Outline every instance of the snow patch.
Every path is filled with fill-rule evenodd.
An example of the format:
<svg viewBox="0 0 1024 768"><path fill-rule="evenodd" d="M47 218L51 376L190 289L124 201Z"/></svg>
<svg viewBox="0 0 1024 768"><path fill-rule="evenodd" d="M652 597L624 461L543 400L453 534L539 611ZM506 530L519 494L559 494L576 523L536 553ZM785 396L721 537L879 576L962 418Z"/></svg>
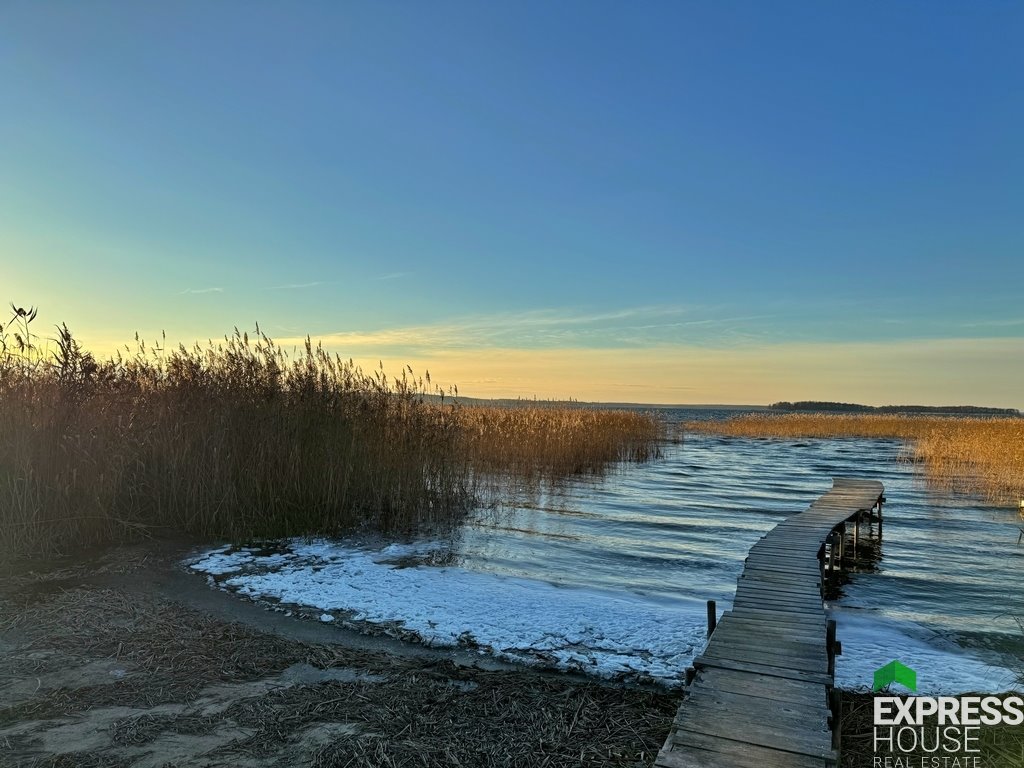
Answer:
<svg viewBox="0 0 1024 768"><path fill-rule="evenodd" d="M864 688L872 685L874 671L895 659L917 671L918 695L954 695L970 692L994 693L1014 689L1017 685L1014 674L1004 667L991 665L951 643L935 636L926 637L927 631L919 625L898 623L877 615L860 616L847 611L836 611L831 614L837 621L837 638L842 642L842 655L836 658L836 684L844 688Z"/></svg>
<svg viewBox="0 0 1024 768"><path fill-rule="evenodd" d="M614 593L561 586L537 580L471 571L453 566L437 567L407 562L445 547L440 543L394 544L378 549L360 549L322 540L286 543L286 552L265 557L246 550L214 552L189 564L192 569L213 575L231 576L218 582L222 587L254 599L269 599L323 610L320 620L334 619L327 611L344 611L355 622L399 627L426 645L442 647L472 647L504 659L590 673L611 678L651 679L671 686L681 685L685 670L704 643L704 607L687 603L659 604L633 592Z"/></svg>

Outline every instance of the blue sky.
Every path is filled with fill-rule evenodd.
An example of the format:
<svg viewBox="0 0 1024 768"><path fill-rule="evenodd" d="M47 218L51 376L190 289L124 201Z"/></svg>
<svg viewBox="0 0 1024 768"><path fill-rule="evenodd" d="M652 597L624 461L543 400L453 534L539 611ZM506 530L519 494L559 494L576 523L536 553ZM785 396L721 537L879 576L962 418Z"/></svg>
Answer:
<svg viewBox="0 0 1024 768"><path fill-rule="evenodd" d="M0 299L41 305L40 323L65 321L93 348L106 351L134 336L204 339L256 323L286 343L311 333L347 357L425 369L468 394L672 402L756 402L802 398L1024 406L1024 257L1024 6L1010 2L666 3L45 3L6 1L0 8Z"/></svg>

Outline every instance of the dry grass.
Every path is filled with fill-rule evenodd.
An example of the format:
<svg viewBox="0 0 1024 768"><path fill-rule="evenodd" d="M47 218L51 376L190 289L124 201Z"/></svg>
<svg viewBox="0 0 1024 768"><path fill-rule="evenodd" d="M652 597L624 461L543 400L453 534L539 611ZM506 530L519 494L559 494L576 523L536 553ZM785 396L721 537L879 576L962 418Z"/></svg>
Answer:
<svg viewBox="0 0 1024 768"><path fill-rule="evenodd" d="M689 430L746 437L827 438L857 437L902 439L908 442L907 458L922 463L930 481L940 486L982 494L994 502L1016 504L1024 495L1024 418L973 418L895 415L808 414L754 414L741 416L722 422L696 422L686 425Z"/></svg>
<svg viewBox="0 0 1024 768"><path fill-rule="evenodd" d="M656 454L662 426L650 415L569 408L469 408L427 397L431 379L414 377L411 368L392 378L380 370L369 373L307 341L305 348L289 356L264 335L236 332L219 343L169 350L140 343L103 362L82 349L65 326L60 327L50 353L43 353L30 325L35 312L17 311L0 337L0 555L56 552L172 530L234 541L311 534L333 534L362 527L387 532L456 524L473 503L481 476L520 474L549 480L580 472L598 472L609 462L623 459L642 460Z"/></svg>

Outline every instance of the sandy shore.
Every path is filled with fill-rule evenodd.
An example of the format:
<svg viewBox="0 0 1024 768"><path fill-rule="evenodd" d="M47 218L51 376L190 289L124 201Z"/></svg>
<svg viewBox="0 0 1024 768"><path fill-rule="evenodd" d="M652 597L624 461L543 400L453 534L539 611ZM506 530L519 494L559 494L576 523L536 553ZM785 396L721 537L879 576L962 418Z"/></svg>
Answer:
<svg viewBox="0 0 1024 768"><path fill-rule="evenodd" d="M184 544L116 549L84 560L7 571L0 584L0 763L6 766L443 766L650 766L680 701L679 694L605 684L580 677L534 671L494 662L469 651L438 651L271 612L206 587L202 580L180 570Z"/></svg>

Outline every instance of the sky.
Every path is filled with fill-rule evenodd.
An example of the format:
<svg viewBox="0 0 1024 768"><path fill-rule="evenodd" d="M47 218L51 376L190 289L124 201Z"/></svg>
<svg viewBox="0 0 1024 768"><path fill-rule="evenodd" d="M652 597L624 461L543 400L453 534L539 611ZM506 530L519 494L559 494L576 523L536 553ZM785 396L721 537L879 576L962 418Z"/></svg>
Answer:
<svg viewBox="0 0 1024 768"><path fill-rule="evenodd" d="M139 336L189 342L260 327L286 348L310 335L343 356L396 372L406 364L465 395L666 403L758 403L811 399L870 403L970 404L1024 408L1024 4L1009 2L586 2L88 2L1 0L0 5L0 302L39 306L38 331L65 322L87 347L103 355Z"/></svg>

